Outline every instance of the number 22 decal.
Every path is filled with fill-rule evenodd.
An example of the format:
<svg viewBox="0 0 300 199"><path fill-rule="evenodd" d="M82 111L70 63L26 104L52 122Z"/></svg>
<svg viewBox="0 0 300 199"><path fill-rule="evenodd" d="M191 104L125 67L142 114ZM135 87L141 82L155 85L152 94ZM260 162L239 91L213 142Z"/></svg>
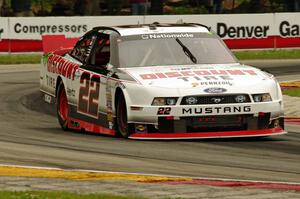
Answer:
<svg viewBox="0 0 300 199"><path fill-rule="evenodd" d="M98 105L99 97L100 81L100 77L97 75L92 75L91 77L91 74L87 72L83 72L80 79L80 86L78 104L78 112L88 115L98 118L98 109L99 103Z"/></svg>
<svg viewBox="0 0 300 199"><path fill-rule="evenodd" d="M157 115L169 115L171 111L171 107L160 107L159 109L158 107Z"/></svg>

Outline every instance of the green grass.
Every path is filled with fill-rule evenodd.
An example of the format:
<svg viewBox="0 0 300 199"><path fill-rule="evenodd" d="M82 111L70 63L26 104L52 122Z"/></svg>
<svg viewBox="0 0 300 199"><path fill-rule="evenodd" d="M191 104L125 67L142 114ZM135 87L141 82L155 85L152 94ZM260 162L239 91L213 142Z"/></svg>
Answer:
<svg viewBox="0 0 300 199"><path fill-rule="evenodd" d="M120 196L105 194L80 194L68 192L54 191L4 191L0 191L0 198L7 199L146 199L146 198L135 196Z"/></svg>
<svg viewBox="0 0 300 199"><path fill-rule="evenodd" d="M41 57L43 55L37 54L13 54L9 55L0 55L0 64L33 64L40 63Z"/></svg>
<svg viewBox="0 0 300 199"><path fill-rule="evenodd" d="M236 57L240 60L262 59L300 59L300 49L295 49L291 50L272 50L254 51L235 51L234 53Z"/></svg>
<svg viewBox="0 0 300 199"><path fill-rule="evenodd" d="M285 95L297 97L300 97L300 88L290 88L292 89L287 89L283 91L284 96Z"/></svg>
<svg viewBox="0 0 300 199"><path fill-rule="evenodd" d="M300 49L294 49L292 50L271 50L251 51L235 51L233 52L239 60L263 59L300 59ZM31 64L36 64L40 63L40 60L42 55L38 54L13 54L9 55L3 54L1 55L0 56L0 64L22 64L20 63L26 64L24 63Z"/></svg>

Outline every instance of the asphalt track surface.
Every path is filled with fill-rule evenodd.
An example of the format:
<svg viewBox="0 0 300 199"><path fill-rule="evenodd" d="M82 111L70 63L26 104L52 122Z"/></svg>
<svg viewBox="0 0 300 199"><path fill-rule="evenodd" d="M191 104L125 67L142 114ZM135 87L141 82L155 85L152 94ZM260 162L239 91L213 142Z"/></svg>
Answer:
<svg viewBox="0 0 300 199"><path fill-rule="evenodd" d="M95 135L77 132L66 132L61 130L57 121L54 107L43 102L40 97L39 90L39 73L37 67L30 70L4 70L0 69L0 164L9 164L35 166L56 167L70 169L86 169L108 171L114 171L155 174L187 176L198 177L211 177L236 179L293 182L300 182L300 131L298 127L288 127L289 134L267 138L221 139L194 140L188 141L145 141L129 140L99 135ZM281 69L277 74L290 75L300 71L295 71L293 66Z"/></svg>

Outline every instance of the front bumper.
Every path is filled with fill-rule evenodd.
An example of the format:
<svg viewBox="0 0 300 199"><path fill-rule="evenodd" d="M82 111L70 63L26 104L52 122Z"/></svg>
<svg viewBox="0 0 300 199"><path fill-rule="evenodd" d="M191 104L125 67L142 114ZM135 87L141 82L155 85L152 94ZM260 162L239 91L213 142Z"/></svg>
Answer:
<svg viewBox="0 0 300 199"><path fill-rule="evenodd" d="M135 133L130 135L129 138L132 139L138 139L147 140L145 139L154 140L164 140L185 139L200 139L221 138L228 138L249 137L257 137L270 136L286 134L287 132L285 131L281 128L272 128L268 129L254 130L234 131L212 132L197 132L189 133L185 132L169 133Z"/></svg>
<svg viewBox="0 0 300 199"><path fill-rule="evenodd" d="M284 126L282 105L280 101L275 102L257 103L249 103L241 105L230 104L220 105L215 105L179 106L175 106L170 109L167 107L157 107L153 106L149 107L143 107L143 111L132 111L130 123L132 124L133 130L133 134L128 138L135 139L191 139L214 138L245 137L263 136L278 135L286 133L284 130Z"/></svg>

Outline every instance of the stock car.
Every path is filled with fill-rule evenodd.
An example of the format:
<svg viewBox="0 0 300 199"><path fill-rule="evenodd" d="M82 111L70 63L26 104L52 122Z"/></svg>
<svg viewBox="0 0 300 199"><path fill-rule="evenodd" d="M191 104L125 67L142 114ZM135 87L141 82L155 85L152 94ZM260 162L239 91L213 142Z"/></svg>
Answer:
<svg viewBox="0 0 300 199"><path fill-rule="evenodd" d="M190 139L265 136L284 134L283 107L283 101L280 87L274 76L256 68L241 64L216 34L204 25L192 23L170 24L145 24L109 27L95 27L80 38L74 47L69 49L61 49L43 55L40 73L40 89L46 102L56 104L58 121L62 129L66 130L70 129L117 136L134 139Z"/></svg>

